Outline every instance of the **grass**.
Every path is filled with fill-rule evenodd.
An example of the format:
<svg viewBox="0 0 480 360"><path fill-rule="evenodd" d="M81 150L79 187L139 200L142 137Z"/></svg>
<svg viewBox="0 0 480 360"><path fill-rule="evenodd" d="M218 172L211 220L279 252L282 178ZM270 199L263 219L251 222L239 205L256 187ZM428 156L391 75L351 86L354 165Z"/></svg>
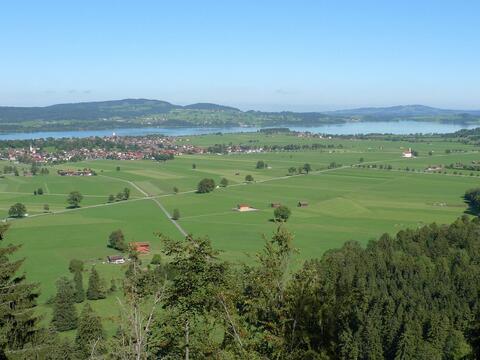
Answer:
<svg viewBox="0 0 480 360"><path fill-rule="evenodd" d="M408 227L416 227L431 222L448 223L466 211L462 196L466 189L477 186L480 180L475 176L454 176L451 170L447 175L419 172L430 165L479 160L480 155L469 145L437 141L413 143L367 140L307 139L281 135L236 134L189 137L191 143L208 144L224 142L247 143L254 140L260 143L279 144L319 142L341 144L343 148L309 151L221 155L186 155L164 163L148 161L87 161L73 165L51 167L50 175L30 177L8 175L0 179L0 216L6 218L9 206L18 201L27 205L29 217L13 221L6 241L23 245L18 255L26 258L23 268L29 281L41 283L41 304L55 294L55 280L68 273L68 263L73 258L85 260L87 270L94 264L109 286L111 278L122 279L124 266L104 264L106 256L116 253L106 246L108 236L112 230L122 229L128 241L149 241L155 254L162 246L155 233L160 233L179 239L183 236L154 201L145 195L154 196L171 214L175 208L181 210L180 227L196 236L209 236L215 247L221 250L223 258L235 263L249 261L263 245L262 235L271 235L277 225L271 221L273 213L270 203L279 202L291 208L292 214L286 226L295 234L295 245L299 251L294 260L297 268L304 260L321 256L327 250L341 246L345 241L356 240L364 244L385 232L393 233ZM108 333L115 332L115 316L119 314L116 298L122 294L118 292L92 304L102 316ZM208 194L197 194L193 192L199 180L209 176L217 182L225 176L231 185ZM67 167L91 167L100 175L92 177L59 177L55 169ZM72 190L79 190L85 196L80 209L66 210L66 196ZM131 189L131 200L107 204L108 195L121 191L125 186ZM307 175L285 176L289 167L299 166L309 162L314 171ZM391 164L393 171L352 167L362 156L365 164ZM423 155L414 159L402 159L401 151L411 146ZM246 203L260 211L242 213L231 210L239 203ZM267 162L270 169L254 169L258 159ZM50 311L48 306L42 305L39 310L46 314L45 323L49 321ZM256 182L245 185L244 177L250 173ZM326 169L332 161L345 166L335 169ZM32 190L42 187L46 194L34 196ZM461 149L467 152L446 154L445 149ZM297 208L298 201L308 201L308 207ZM43 213L43 204L49 204L52 213ZM398 171L408 166L417 172ZM173 195L173 186L180 189L180 194ZM145 256L144 263L148 263L151 256Z"/></svg>

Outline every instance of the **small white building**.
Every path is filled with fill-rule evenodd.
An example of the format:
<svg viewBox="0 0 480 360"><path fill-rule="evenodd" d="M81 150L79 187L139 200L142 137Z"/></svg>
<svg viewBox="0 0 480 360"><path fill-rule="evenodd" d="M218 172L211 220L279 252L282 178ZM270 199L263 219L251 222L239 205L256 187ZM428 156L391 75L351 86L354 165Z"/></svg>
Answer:
<svg viewBox="0 0 480 360"><path fill-rule="evenodd" d="M122 256L116 255L112 255L114 256L107 256L108 263L113 264L124 264L125 262L125 258Z"/></svg>
<svg viewBox="0 0 480 360"><path fill-rule="evenodd" d="M413 154L411 148L407 149L409 150L404 151L402 157L407 158L412 158L413 156Z"/></svg>

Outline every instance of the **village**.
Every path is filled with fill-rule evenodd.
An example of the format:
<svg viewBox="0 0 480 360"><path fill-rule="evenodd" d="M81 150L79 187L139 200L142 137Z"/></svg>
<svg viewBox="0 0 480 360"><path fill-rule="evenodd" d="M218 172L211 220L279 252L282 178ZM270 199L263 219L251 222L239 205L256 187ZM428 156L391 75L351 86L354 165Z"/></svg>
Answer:
<svg viewBox="0 0 480 360"><path fill-rule="evenodd" d="M157 136L135 137L126 136L121 137L114 135L101 138L94 137L85 139L95 144L94 146L81 146L77 147L73 145L66 149L47 150L41 146L38 146L34 140L29 147L8 147L1 150L2 160L7 160L15 162L45 164L54 164L74 161L111 159L112 160L169 160L176 156L184 154L200 154L204 152L203 148L189 144L187 139L178 142L176 138ZM64 141L63 138L58 141Z"/></svg>
<svg viewBox="0 0 480 360"><path fill-rule="evenodd" d="M53 144L58 141L59 147L53 150L48 146L44 146L45 139L32 140L29 146L13 146L7 143L0 151L0 159L18 163L55 164L87 160L153 160L162 161L171 160L175 156L210 153L220 153L219 148L205 147L190 144L190 138L158 136L117 136L114 132L111 136L86 138L80 143L76 143L74 139L61 139L53 140ZM264 151L263 147L235 145L230 145L221 147L221 153L259 153Z"/></svg>

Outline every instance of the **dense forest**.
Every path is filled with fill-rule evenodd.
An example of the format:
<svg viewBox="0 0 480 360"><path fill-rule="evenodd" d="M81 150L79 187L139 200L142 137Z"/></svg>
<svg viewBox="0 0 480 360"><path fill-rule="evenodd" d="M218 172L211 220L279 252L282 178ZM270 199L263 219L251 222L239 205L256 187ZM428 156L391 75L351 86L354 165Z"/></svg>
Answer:
<svg viewBox="0 0 480 360"><path fill-rule="evenodd" d="M119 311L117 335L106 340L99 318L87 303L79 316L74 313L75 281L64 277L57 285L59 290L54 300L54 320L51 327L41 328L35 311L35 303L39 288L37 284L29 284L21 272L22 260L12 260L12 256L20 248L6 244L7 224L1 227L0 271L0 358L19 359L212 359L475 359L480 357L480 219L465 216L448 225L431 224L418 229L402 230L394 236L385 235L363 247L354 241L346 243L342 248L328 251L322 258L308 261L297 271L292 271L291 257L295 252L293 235L281 225L270 238L266 238L263 248L252 265L235 266L221 260L208 239L189 236L181 242L160 236L164 244L163 254L150 264L144 264L134 252L126 270L123 285L124 299ZM93 283L98 280L92 273L87 296L100 296ZM74 339L60 335L62 330L76 328L78 332ZM79 267L77 260L71 267Z"/></svg>

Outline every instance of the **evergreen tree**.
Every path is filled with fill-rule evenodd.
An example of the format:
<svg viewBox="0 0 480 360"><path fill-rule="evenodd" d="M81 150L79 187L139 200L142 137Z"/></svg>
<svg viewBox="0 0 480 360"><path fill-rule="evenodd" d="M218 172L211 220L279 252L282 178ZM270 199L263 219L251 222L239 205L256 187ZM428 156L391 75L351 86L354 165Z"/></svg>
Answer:
<svg viewBox="0 0 480 360"><path fill-rule="evenodd" d="M84 301L85 299L85 293L83 285L83 275L81 271L75 271L74 276L75 297L75 301L76 303L80 303Z"/></svg>
<svg viewBox="0 0 480 360"><path fill-rule="evenodd" d="M103 299L106 297L100 277L95 267L92 267L90 273L88 286L87 293L87 299L90 300L94 300Z"/></svg>
<svg viewBox="0 0 480 360"><path fill-rule="evenodd" d="M70 280L65 277L61 277L57 282L57 294L56 294L53 306L53 314L52 323L57 331L66 331L76 328L78 319L76 310L74 305L75 301L75 290Z"/></svg>
<svg viewBox="0 0 480 360"><path fill-rule="evenodd" d="M38 332L38 320L34 313L34 309L36 305L36 300L38 296L37 285L26 283L24 275L18 275L19 270L23 263L24 259L10 261L9 257L19 249L19 246L9 245L5 247L0 247L0 354L0 358L5 358L4 351L23 349L25 345L31 343L35 338ZM0 225L0 242L3 242L5 234L8 229L8 225Z"/></svg>
<svg viewBox="0 0 480 360"><path fill-rule="evenodd" d="M96 315L88 302L84 306L79 319L77 333L75 340L75 344L82 359L88 359L97 356L105 351L104 341L105 339L105 334L101 322L100 317Z"/></svg>
<svg viewBox="0 0 480 360"><path fill-rule="evenodd" d="M78 360L77 352L74 345L71 340L63 338L59 339L57 337L56 342L52 347L50 351L46 355L46 360Z"/></svg>

